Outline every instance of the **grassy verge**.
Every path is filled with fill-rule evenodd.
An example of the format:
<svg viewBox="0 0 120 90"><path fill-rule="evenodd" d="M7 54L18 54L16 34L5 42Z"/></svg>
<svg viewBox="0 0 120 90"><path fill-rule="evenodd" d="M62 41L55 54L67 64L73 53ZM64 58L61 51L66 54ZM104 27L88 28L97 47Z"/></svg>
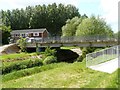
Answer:
<svg viewBox="0 0 120 90"><path fill-rule="evenodd" d="M57 68L68 64L66 63L52 63L54 64L50 64L38 67L35 67L22 70L11 72L13 73L7 73L9 74L3 75L2 82L3 80L3 82L11 80L16 79L27 76L41 72L52 69Z"/></svg>
<svg viewBox="0 0 120 90"><path fill-rule="evenodd" d="M3 88L116 88L118 87L118 83L117 81L118 77L117 74L118 70L115 72L111 74L109 74L97 71L92 70L88 68L86 68L85 63L86 62L80 62L82 63L74 62L76 63L66 64L62 65L62 64L56 68L44 71L43 73L43 71L39 73L33 74L28 76L15 79L11 80L7 80L2 84ZM5 76L8 77L10 76Z"/></svg>
<svg viewBox="0 0 120 90"><path fill-rule="evenodd" d="M18 53L16 54L12 54L4 55L0 56L0 60L4 61L2 60L9 60L7 59L11 60L9 59L15 59L27 57L30 55L27 53Z"/></svg>

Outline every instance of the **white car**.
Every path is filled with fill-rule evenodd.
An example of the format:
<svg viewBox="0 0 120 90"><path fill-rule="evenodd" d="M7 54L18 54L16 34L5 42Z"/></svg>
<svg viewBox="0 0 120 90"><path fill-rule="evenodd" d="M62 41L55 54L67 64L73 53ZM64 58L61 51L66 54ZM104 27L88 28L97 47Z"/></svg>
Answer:
<svg viewBox="0 0 120 90"><path fill-rule="evenodd" d="M40 42L42 41L42 38L35 38L31 37L33 38L27 38L26 40L28 43L37 42L35 41Z"/></svg>
<svg viewBox="0 0 120 90"><path fill-rule="evenodd" d="M35 41L35 39L33 38L26 38L26 42L30 43Z"/></svg>

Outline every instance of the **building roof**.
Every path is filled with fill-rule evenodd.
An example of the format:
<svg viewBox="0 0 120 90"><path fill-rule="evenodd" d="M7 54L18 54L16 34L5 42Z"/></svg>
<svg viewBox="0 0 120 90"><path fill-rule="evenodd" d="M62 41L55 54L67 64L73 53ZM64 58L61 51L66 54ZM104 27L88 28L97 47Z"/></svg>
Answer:
<svg viewBox="0 0 120 90"><path fill-rule="evenodd" d="M12 34L21 33L24 33L34 32L38 32L42 33L46 30L48 32L46 28L43 28L39 29L30 29L18 30L14 30L10 33Z"/></svg>

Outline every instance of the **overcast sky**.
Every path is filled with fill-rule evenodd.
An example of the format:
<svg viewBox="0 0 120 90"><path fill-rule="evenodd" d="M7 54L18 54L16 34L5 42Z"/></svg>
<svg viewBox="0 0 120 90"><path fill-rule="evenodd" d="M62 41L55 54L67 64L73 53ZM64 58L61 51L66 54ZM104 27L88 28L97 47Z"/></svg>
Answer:
<svg viewBox="0 0 120 90"><path fill-rule="evenodd" d="M98 16L96 15L98 15L103 18L104 18L108 25L109 24L111 26L113 31L116 32L118 31L118 1L120 1L120 0L0 0L0 9L6 10L8 9L12 10L11 9L21 8L25 8L25 7L30 5L31 6L41 4L41 5L44 4L51 4L55 2L58 4L61 3L66 4L64 5L70 4L75 5L79 10L80 14L82 14L83 16L84 13L89 16L94 15Z"/></svg>

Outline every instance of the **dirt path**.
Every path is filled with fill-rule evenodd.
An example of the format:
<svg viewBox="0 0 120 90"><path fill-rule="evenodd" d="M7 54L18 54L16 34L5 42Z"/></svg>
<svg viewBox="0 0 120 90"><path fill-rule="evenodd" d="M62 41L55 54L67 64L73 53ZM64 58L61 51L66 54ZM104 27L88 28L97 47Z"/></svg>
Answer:
<svg viewBox="0 0 120 90"><path fill-rule="evenodd" d="M88 67L94 70L100 71L104 72L112 74L110 73L112 73L118 69L119 66L120 69L120 65L118 66L118 58L111 60L104 63L92 66Z"/></svg>
<svg viewBox="0 0 120 90"><path fill-rule="evenodd" d="M7 44L9 45L0 46L0 55L4 54L15 53L19 51L19 47L18 49L17 45L13 44Z"/></svg>

